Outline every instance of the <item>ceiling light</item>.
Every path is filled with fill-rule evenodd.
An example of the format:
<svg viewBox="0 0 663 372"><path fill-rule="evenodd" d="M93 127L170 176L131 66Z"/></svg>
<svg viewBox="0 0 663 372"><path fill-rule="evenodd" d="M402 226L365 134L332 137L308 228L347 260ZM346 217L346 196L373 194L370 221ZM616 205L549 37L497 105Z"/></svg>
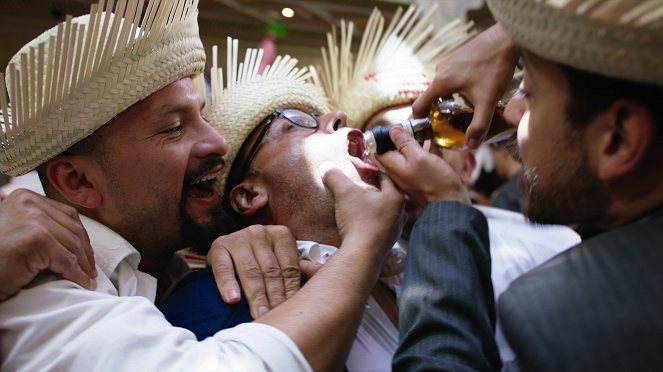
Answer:
<svg viewBox="0 0 663 372"><path fill-rule="evenodd" d="M294 11L290 8L283 8L282 11L282 15L285 17L290 18L294 16Z"/></svg>

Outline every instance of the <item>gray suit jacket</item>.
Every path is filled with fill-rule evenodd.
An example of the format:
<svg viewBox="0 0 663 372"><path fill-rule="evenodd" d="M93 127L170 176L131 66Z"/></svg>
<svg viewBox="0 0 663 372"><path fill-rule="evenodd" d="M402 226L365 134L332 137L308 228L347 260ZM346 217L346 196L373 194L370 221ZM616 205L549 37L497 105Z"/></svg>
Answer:
<svg viewBox="0 0 663 372"><path fill-rule="evenodd" d="M519 361L520 367L527 371L663 371L663 209L642 220L597 236L562 254L513 282L508 291L499 298L498 311L505 334Z"/></svg>
<svg viewBox="0 0 663 372"><path fill-rule="evenodd" d="M500 299L498 309L505 334L517 356L517 362L505 365L503 370L548 371L663 371L663 209L642 220L597 236L561 254L545 264L516 280ZM400 344L393 361L394 371L495 371L501 368L493 338L492 286L490 280L490 260L485 219L477 210L454 202L435 202L426 207L414 227L409 246L400 307Z"/></svg>

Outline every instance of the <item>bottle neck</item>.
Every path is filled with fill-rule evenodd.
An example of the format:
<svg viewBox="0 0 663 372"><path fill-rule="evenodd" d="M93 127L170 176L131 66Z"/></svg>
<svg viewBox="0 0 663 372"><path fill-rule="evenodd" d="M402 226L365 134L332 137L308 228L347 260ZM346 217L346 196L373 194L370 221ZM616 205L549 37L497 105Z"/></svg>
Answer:
<svg viewBox="0 0 663 372"><path fill-rule="evenodd" d="M404 123L403 127L407 129L418 142L422 143L426 140L433 138L433 132L431 126L431 122L429 118L421 118L419 119L411 119Z"/></svg>

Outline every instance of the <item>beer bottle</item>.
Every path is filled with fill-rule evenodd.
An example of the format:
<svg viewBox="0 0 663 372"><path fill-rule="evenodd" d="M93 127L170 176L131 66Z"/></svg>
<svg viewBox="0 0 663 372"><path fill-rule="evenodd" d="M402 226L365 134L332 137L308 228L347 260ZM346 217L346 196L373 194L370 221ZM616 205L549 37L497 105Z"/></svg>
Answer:
<svg viewBox="0 0 663 372"><path fill-rule="evenodd" d="M403 127L408 131L421 143L428 139L432 139L438 146L451 149L460 150L467 149L465 142L466 131L473 118L473 109L456 103L453 99L447 100L440 100L432 105L429 117L420 119L412 119L400 124L395 124ZM376 127L364 133L364 139L366 147L366 156L374 152L380 154L396 148L389 136L389 131L392 126ZM489 130L483 142L485 144L508 139L514 132L516 128L508 125L504 120L503 112L507 102L500 101L495 109Z"/></svg>

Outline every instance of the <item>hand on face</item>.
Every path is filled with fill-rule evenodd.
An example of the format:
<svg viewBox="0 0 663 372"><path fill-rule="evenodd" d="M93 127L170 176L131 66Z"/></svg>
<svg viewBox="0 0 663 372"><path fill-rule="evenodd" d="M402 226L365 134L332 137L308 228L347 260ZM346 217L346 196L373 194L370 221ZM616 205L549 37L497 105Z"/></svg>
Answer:
<svg viewBox="0 0 663 372"><path fill-rule="evenodd" d="M459 174L445 161L441 157L427 151L408 133L400 127L395 127L390 130L390 135L398 151L389 151L376 157L377 159L397 185L422 207L434 201L447 200L455 200L470 204L470 199L467 190L462 183Z"/></svg>
<svg viewBox="0 0 663 372"><path fill-rule="evenodd" d="M14 295L24 286L31 282L41 270L49 270L88 289L97 288L95 279L97 275L93 253L88 236L74 208L29 191L18 189L0 203L0 276L0 300L4 300Z"/></svg>
<svg viewBox="0 0 663 372"><path fill-rule="evenodd" d="M255 319L292 297L300 287L301 275L299 256L296 242L289 229L283 226L270 226L254 225L235 233L217 238L212 245L207 257L208 262L212 267L219 291L226 303L233 304L240 301L241 291L235 277L235 267L250 306L251 314Z"/></svg>
<svg viewBox="0 0 663 372"><path fill-rule="evenodd" d="M380 254L387 254L398 237L405 222L404 205L404 199L391 180L383 173L379 173L380 183L380 190L366 189L352 182L340 169L330 162L322 163L321 171L325 185L333 192L335 200L335 218L344 247L347 243L357 246L372 246L381 248Z"/></svg>
<svg viewBox="0 0 663 372"><path fill-rule="evenodd" d="M437 73L429 88L416 100L412 106L414 118L426 117L431 106L438 98L448 96L454 93L459 93L474 106L474 117L466 133L466 142L470 148L477 148L487 133L496 105L511 81L518 58L516 44L502 29L499 24L490 28L440 62L436 69Z"/></svg>

